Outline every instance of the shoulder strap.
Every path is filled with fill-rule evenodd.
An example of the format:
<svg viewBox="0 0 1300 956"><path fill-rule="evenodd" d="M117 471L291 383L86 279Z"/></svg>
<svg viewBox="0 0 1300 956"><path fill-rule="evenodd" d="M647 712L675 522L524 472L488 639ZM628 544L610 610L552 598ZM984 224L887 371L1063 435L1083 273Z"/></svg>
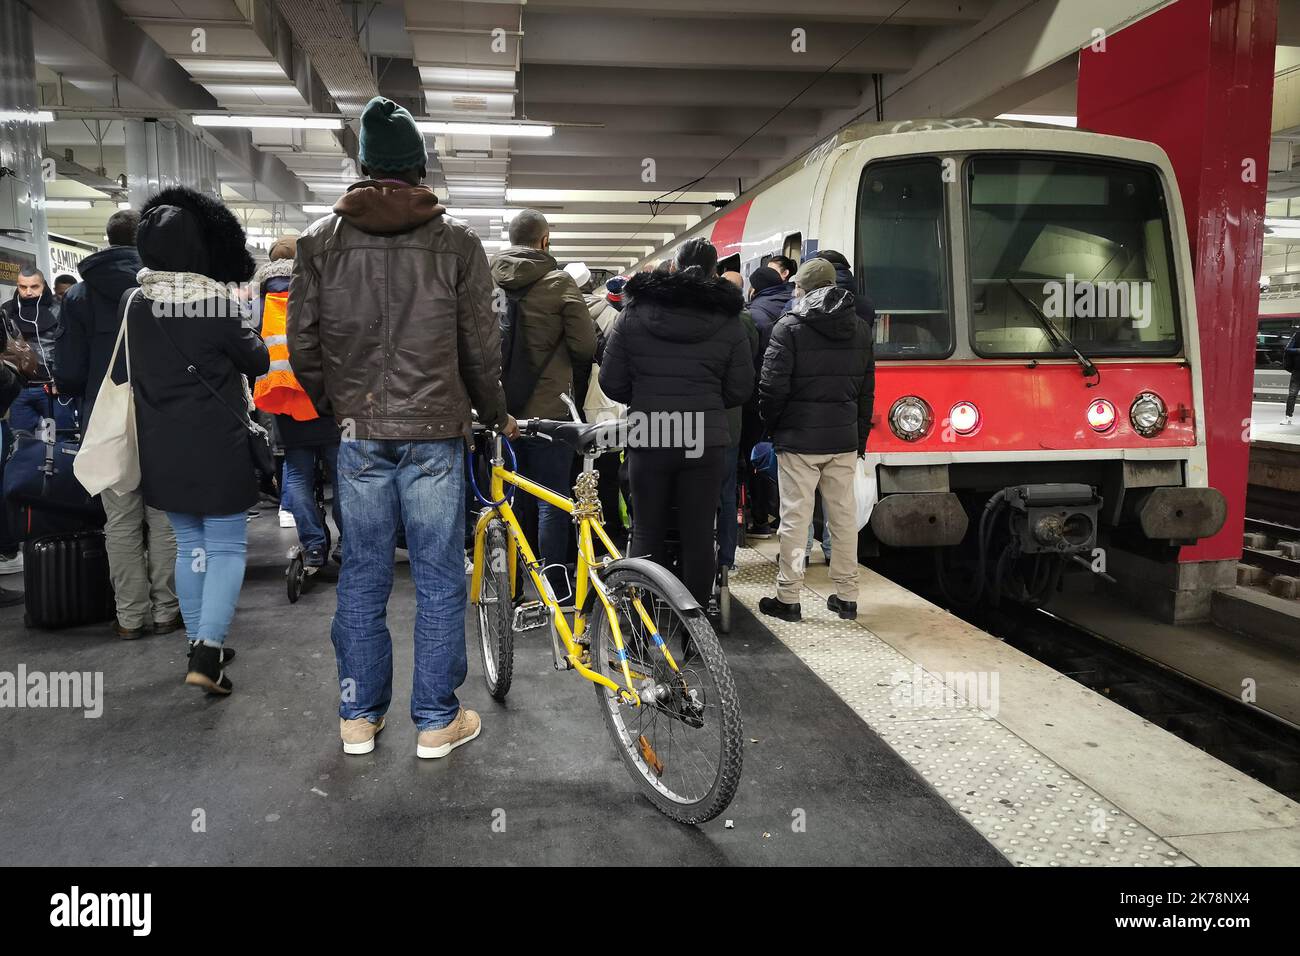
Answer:
<svg viewBox="0 0 1300 956"><path fill-rule="evenodd" d="M150 313L159 329L172 347L185 364L186 368L231 415L235 417L242 427L251 432L255 430L252 424L246 416L242 415L224 399L217 390L210 385L195 365L176 344L157 315L151 309Z"/></svg>

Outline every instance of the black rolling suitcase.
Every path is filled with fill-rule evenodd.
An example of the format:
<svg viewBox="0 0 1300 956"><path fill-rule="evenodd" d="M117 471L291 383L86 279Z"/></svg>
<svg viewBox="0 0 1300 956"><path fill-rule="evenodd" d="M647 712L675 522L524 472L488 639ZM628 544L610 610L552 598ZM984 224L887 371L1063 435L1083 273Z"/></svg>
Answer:
<svg viewBox="0 0 1300 956"><path fill-rule="evenodd" d="M64 628L110 620L116 615L104 535L101 531L81 531L72 533L49 535L28 540L23 543L26 626L45 629Z"/></svg>

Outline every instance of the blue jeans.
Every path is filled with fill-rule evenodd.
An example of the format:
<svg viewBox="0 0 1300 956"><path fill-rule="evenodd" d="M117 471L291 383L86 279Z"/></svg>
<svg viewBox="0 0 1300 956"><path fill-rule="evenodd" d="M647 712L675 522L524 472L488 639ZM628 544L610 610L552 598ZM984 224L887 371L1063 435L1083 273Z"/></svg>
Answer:
<svg viewBox="0 0 1300 956"><path fill-rule="evenodd" d="M825 515L825 510L823 504L823 532L821 540L821 548L825 559L828 565L831 557L831 534L829 522ZM815 532L815 522L810 524L805 552L806 560L811 558ZM821 503L821 494L819 490L816 494L816 500Z"/></svg>
<svg viewBox="0 0 1300 956"><path fill-rule="evenodd" d="M176 557L175 586L188 639L216 646L223 644L235 611L245 571L247 543L247 518L244 512L223 516L208 516L169 512L168 516L176 536Z"/></svg>
<svg viewBox="0 0 1300 956"><path fill-rule="evenodd" d="M341 535L342 527L337 478L338 444L285 449L284 454L284 490L280 504L293 514L300 543L306 555L308 565L322 565L327 556L325 552L326 537L321 515L317 508L315 490L315 467L318 455L324 460L328 480L334 491L332 511L335 525Z"/></svg>
<svg viewBox="0 0 1300 956"><path fill-rule="evenodd" d="M27 385L14 400L10 408L9 418L10 428L34 433L39 428L41 421L49 415L49 398L42 385ZM66 397L56 396L54 402L54 416L57 430L74 430L77 426L76 411L74 405L75 400Z"/></svg>
<svg viewBox="0 0 1300 956"><path fill-rule="evenodd" d="M537 437L523 437L513 443L516 456L518 473L563 495L569 496L571 491L571 475L575 454L568 446L560 442ZM548 564L566 564L568 560L569 530L573 519L567 512L520 492L515 497L516 509L522 504L529 508L534 501L538 510L538 558ZM563 599L568 586L563 583L567 578L557 570L547 573L558 598Z"/></svg>
<svg viewBox="0 0 1300 956"><path fill-rule="evenodd" d="M723 478L717 522L718 556L719 564L727 567L734 566L738 535L737 510L737 487L736 472L739 453L739 445L729 445L724 453L727 470Z"/></svg>
<svg viewBox="0 0 1300 956"><path fill-rule="evenodd" d="M460 438L434 441L348 440L339 445L336 495L348 526L331 635L340 678L340 716L345 719L366 718L376 723L386 713L392 698L392 639L385 620L394 577L394 561L399 527L404 527L416 597L411 717L419 730L440 729L452 723L461 708L456 693L467 673L465 626L467 588L463 559L465 473L462 462L464 445Z"/></svg>

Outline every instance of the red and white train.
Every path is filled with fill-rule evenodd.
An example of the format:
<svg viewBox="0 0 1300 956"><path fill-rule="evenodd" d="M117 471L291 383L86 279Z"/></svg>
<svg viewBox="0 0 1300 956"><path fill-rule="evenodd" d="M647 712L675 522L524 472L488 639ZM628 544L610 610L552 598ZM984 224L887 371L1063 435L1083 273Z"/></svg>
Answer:
<svg viewBox="0 0 1300 956"><path fill-rule="evenodd" d="M637 267L672 255L679 243L695 235L711 238L725 267L747 275L777 253L801 260L821 250L838 250L851 262L859 289L875 306L876 393L867 461L876 467L879 494L863 547L965 547L985 566L977 580L1024 599L1048 585L1066 559L1083 560L1102 538L1154 554L1217 532L1226 516L1223 496L1207 485L1204 404L1187 227L1171 162L1155 144L1057 127L982 119L852 124L739 197Z"/></svg>

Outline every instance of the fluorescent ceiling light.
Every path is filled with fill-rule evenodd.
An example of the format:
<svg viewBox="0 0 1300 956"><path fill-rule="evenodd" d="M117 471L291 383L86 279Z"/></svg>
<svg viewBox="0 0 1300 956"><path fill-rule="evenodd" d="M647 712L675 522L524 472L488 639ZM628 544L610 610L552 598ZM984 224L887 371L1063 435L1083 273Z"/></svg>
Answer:
<svg viewBox="0 0 1300 956"><path fill-rule="evenodd" d="M458 218L495 218L512 219L523 209L511 209L496 207L455 207L446 209L448 214Z"/></svg>
<svg viewBox="0 0 1300 956"><path fill-rule="evenodd" d="M62 199L47 199L44 204L47 209L82 210L88 210L92 208L92 203L88 200Z"/></svg>
<svg viewBox="0 0 1300 956"><path fill-rule="evenodd" d="M666 242L672 239L674 234L659 232L585 232L551 231L550 236L553 241L558 239L575 240L622 240L639 239L643 241L655 241Z"/></svg>
<svg viewBox="0 0 1300 956"><path fill-rule="evenodd" d="M327 214L332 213L333 207L329 205L319 204L303 204L302 208L303 214Z"/></svg>
<svg viewBox="0 0 1300 956"><path fill-rule="evenodd" d="M0 111L0 122L13 122L46 123L53 122L55 118L53 113L47 110L29 111Z"/></svg>
<svg viewBox="0 0 1300 956"><path fill-rule="evenodd" d="M259 116L224 114L202 114L191 117L197 126L215 127L272 128L338 130L342 129L342 119L319 117L289 116Z"/></svg>
<svg viewBox="0 0 1300 956"><path fill-rule="evenodd" d="M1077 116L1068 116L1037 114L1026 114L1006 113L1000 114L995 118L1002 120L1037 123L1067 127L1077 127Z"/></svg>
<svg viewBox="0 0 1300 956"><path fill-rule="evenodd" d="M132 208L130 202L117 202L117 208L120 210L128 210Z"/></svg>
<svg viewBox="0 0 1300 956"><path fill-rule="evenodd" d="M512 188L507 191L507 200L514 202L621 202L647 202L661 198L679 203L709 203L716 199L729 201L735 198L735 193L702 191L681 193L677 192L626 190L594 190L539 188ZM649 209L645 217L649 219Z"/></svg>
<svg viewBox="0 0 1300 956"><path fill-rule="evenodd" d="M484 88L513 91L515 87L515 72L511 70L481 69L420 66L419 71L422 85L437 87L455 87Z"/></svg>
<svg viewBox="0 0 1300 956"><path fill-rule="evenodd" d="M464 195L502 196L506 188L504 183L497 186L467 185L452 182L448 184L449 191L455 194Z"/></svg>
<svg viewBox="0 0 1300 956"><path fill-rule="evenodd" d="M535 124L501 123L484 123L445 121L417 121L416 125L423 133L436 134L496 136L548 137L553 134L554 129L551 125Z"/></svg>
<svg viewBox="0 0 1300 956"><path fill-rule="evenodd" d="M268 60L246 60L200 57L186 57L175 60L181 67L191 74L201 74L212 73L236 76L246 76L280 78L285 78L285 72L277 62Z"/></svg>

